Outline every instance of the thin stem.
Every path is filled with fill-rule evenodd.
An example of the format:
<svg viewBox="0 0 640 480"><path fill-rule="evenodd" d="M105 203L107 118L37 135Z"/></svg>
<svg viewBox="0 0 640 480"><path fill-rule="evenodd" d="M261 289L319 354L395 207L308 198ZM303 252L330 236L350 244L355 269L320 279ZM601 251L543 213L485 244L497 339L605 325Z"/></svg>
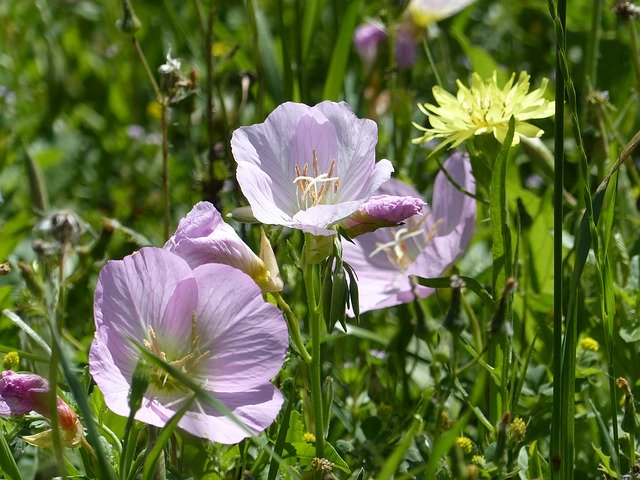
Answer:
<svg viewBox="0 0 640 480"><path fill-rule="evenodd" d="M323 401L321 387L321 335L322 313L316 297L315 285L318 273L317 266L308 262L308 248L313 239L311 234L305 234L305 243L303 257L303 273L309 316L309 327L311 335L311 362L309 366L312 399L316 440L316 457L320 458L324 458L324 422L323 418L324 414ZM321 473L315 470L314 477L317 480L321 479Z"/></svg>
<svg viewBox="0 0 640 480"><path fill-rule="evenodd" d="M162 108L161 113L162 145L162 194L163 216L163 238L165 242L169 239L170 224L169 189L169 174L168 129L168 107L167 102L163 101L161 104Z"/></svg>
<svg viewBox="0 0 640 480"><path fill-rule="evenodd" d="M305 346L301 336L298 319L287 303L280 294L279 292L274 292L272 294L277 303L278 306L283 312L289 328L289 334L291 339L294 344L296 349L305 363L310 366L312 359Z"/></svg>
<svg viewBox="0 0 640 480"><path fill-rule="evenodd" d="M553 240L554 250L554 314L553 359L553 403L550 453L552 478L559 478L562 459L560 451L564 425L561 399L562 371L563 306L562 230L563 226L563 203L562 194L564 186L564 105L565 91L561 65L561 50L564 46L564 39L558 34L556 49L556 68L554 154L554 236ZM561 13L559 9L553 13L560 18L561 25L565 18ZM565 7L563 12L566 16L566 2L559 2Z"/></svg>
<svg viewBox="0 0 640 480"><path fill-rule="evenodd" d="M150 67L139 43L136 37L132 35L132 41L135 50L144 67L155 94L158 102L162 104L163 96L157 83Z"/></svg>
<svg viewBox="0 0 640 480"><path fill-rule="evenodd" d="M635 23L632 19L627 22L630 37L632 54L632 62L636 79L636 91L640 92L640 50L638 45L637 32Z"/></svg>

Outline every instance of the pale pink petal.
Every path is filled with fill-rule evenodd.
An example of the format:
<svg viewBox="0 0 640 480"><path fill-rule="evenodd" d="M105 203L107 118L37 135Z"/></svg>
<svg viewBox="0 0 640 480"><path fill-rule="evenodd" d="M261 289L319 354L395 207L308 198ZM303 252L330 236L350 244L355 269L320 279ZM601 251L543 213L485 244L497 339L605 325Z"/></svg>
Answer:
<svg viewBox="0 0 640 480"><path fill-rule="evenodd" d="M260 289L248 276L238 270L222 265L204 265L193 271L202 292L216 292L222 290L233 293L224 296L212 295L200 295L197 313L197 328L202 338L202 350L209 350L211 355L199 371L207 379L211 389L221 392L238 392L266 383L277 374L282 365L288 344L287 327L281 312L277 308L263 300Z"/></svg>
<svg viewBox="0 0 640 480"><path fill-rule="evenodd" d="M434 189L434 204L429 226L424 228L435 228L436 234L423 251L409 268L409 273L428 278L440 276L468 247L475 228L476 214L476 204L475 199L464 193L447 179L443 172L439 172L436 178ZM465 155L457 152L450 156L443 166L455 182L470 193L475 193L475 180L471 172L471 164Z"/></svg>
<svg viewBox="0 0 640 480"><path fill-rule="evenodd" d="M197 286L190 267L184 260L169 251L157 248L146 247L120 261L109 261L100 273L94 299L94 315L98 331L103 324L108 324L111 336L126 344L132 339L140 341L149 335L150 326L158 337L167 338L173 345L180 338L188 338L190 331L190 320L197 303Z"/></svg>
<svg viewBox="0 0 640 480"><path fill-rule="evenodd" d="M253 435L262 432L274 422L283 404L283 397L279 390L271 384L267 383L246 391L229 393L211 392L214 397L230 408L236 418L242 422ZM199 402L182 419L179 423L180 427L193 434L223 444L234 444L250 435L230 418Z"/></svg>
<svg viewBox="0 0 640 480"><path fill-rule="evenodd" d="M247 245L238 235L234 229L224 221L214 205L208 202L199 202L192 209L186 217L181 220L175 234L166 243L164 248L176 254L185 260L192 269L207 263L219 263L233 266L243 271L254 278L265 274L266 267L262 261Z"/></svg>
<svg viewBox="0 0 640 480"><path fill-rule="evenodd" d="M312 107L288 102L280 106L270 114L264 123L240 128L233 133L232 150L238 166L237 179L256 219L263 223L293 227L319 235L335 234L335 223L354 212L389 177L393 169L389 161L375 162L375 146L377 142L377 127L374 121L357 118L346 103L336 103L327 101Z"/></svg>

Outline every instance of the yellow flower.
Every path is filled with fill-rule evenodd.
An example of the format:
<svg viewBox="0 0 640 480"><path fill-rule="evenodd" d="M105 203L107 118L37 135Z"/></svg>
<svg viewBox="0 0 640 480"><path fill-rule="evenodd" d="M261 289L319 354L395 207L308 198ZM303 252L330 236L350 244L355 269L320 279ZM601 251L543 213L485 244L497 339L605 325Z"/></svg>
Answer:
<svg viewBox="0 0 640 480"><path fill-rule="evenodd" d="M555 102L546 100L543 95L549 80L543 79L539 88L529 92L530 75L523 71L514 85L515 75L514 73L504 87L498 87L497 74L495 70L490 80L483 80L477 73L473 74L471 87L467 88L458 80L458 91L456 97L436 85L432 91L438 106L430 104L418 105L421 111L428 116L432 128L426 128L414 123L415 127L425 132L423 136L413 140L414 143L424 143L437 138L445 139L433 152L437 151L447 146L453 148L476 135L491 133L501 143L505 140L511 116L515 117L515 131L512 145L518 144L521 137L540 137L544 131L526 121L532 119L549 117L554 114Z"/></svg>
<svg viewBox="0 0 640 480"><path fill-rule="evenodd" d="M303 437L303 440L308 443L314 443L316 442L316 438L314 434L309 432L305 432L302 437Z"/></svg>
<svg viewBox="0 0 640 480"><path fill-rule="evenodd" d="M525 437L526 431L526 424L521 417L517 417L510 423L510 432L512 437L517 441L521 441Z"/></svg>
<svg viewBox="0 0 640 480"><path fill-rule="evenodd" d="M590 337L585 337L580 340L580 345L584 350L597 351L598 351L599 347L599 343L594 339Z"/></svg>
<svg viewBox="0 0 640 480"><path fill-rule="evenodd" d="M473 441L467 437L465 436L458 436L456 439L456 445L465 453L469 453L472 451L473 447Z"/></svg>

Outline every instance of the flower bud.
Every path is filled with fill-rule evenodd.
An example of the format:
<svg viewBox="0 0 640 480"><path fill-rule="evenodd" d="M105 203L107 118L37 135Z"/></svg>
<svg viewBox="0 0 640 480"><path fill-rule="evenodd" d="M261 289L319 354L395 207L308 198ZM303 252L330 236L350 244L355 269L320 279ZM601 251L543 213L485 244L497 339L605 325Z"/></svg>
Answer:
<svg viewBox="0 0 640 480"><path fill-rule="evenodd" d="M160 88L163 92L168 93L172 91L180 79L181 60L176 58L172 58L170 52L166 55L166 63L162 65L157 69L160 76L160 80L159 84Z"/></svg>
<svg viewBox="0 0 640 480"><path fill-rule="evenodd" d="M2 371L0 382L0 415L13 416L20 416L35 411L47 418L51 418L49 398L51 394L47 380L35 374L24 374L16 373L11 370ZM72 409L60 397L56 397L56 412L61 430L63 443L67 446L73 447L79 444L83 434L83 428ZM37 446L52 446L52 431L48 430L32 436L23 437L27 442Z"/></svg>
<svg viewBox="0 0 640 480"><path fill-rule="evenodd" d="M346 234L349 238L353 238L364 233L372 232L380 228L387 227L396 226L405 220L415 215L420 213L425 204L421 199L408 196L378 195L372 197L365 203L354 213L340 222L339 227L343 229Z"/></svg>
<svg viewBox="0 0 640 480"><path fill-rule="evenodd" d="M613 12L620 18L624 20L635 20L640 18L640 7L628 0L620 0L613 6Z"/></svg>
<svg viewBox="0 0 640 480"><path fill-rule="evenodd" d="M131 380L131 386L128 398L128 403L130 410L130 415L132 418L141 407L144 396L148 388L150 381L150 367L144 359L140 359L135 368Z"/></svg>
<svg viewBox="0 0 640 480"><path fill-rule="evenodd" d="M313 469L319 471L323 473L327 473L332 471L335 466L332 462L325 458L313 457L311 464Z"/></svg>
<svg viewBox="0 0 640 480"><path fill-rule="evenodd" d="M20 360L18 352L12 351L6 354L3 360L3 370L13 370L19 367Z"/></svg>
<svg viewBox="0 0 640 480"><path fill-rule="evenodd" d="M131 4L129 0L122 0L123 14L123 18L116 21L116 27L124 33L133 34L140 29L141 25L140 21L136 15Z"/></svg>
<svg viewBox="0 0 640 480"><path fill-rule="evenodd" d="M284 285L280 275L279 269L272 246L262 226L260 229L260 251L259 258L263 261L266 268L265 272L264 279L255 279L256 283L261 287L263 291L270 292L276 292L281 291L284 287Z"/></svg>
<svg viewBox="0 0 640 480"><path fill-rule="evenodd" d="M467 325L467 319L461 305L462 289L466 284L458 277L454 275L451 279L451 284L453 291L452 293L451 304L444 321L443 326L448 330L452 332L461 332Z"/></svg>
<svg viewBox="0 0 640 480"><path fill-rule="evenodd" d="M491 321L489 328L488 333L492 335L499 334L506 334L508 337L513 335L512 327L507 318L507 303L510 299L511 296L517 287L517 281L513 278L508 278L504 288L496 311Z"/></svg>

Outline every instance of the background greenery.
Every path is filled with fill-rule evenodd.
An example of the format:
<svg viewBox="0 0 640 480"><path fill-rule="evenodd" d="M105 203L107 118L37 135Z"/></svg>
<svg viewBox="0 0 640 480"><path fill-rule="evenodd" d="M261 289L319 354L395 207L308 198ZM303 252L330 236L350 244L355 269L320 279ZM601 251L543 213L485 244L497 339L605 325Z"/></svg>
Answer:
<svg viewBox="0 0 640 480"><path fill-rule="evenodd" d="M449 288L420 303L367 314L349 332L325 336L323 373L333 380L333 404L328 441L334 447L337 478L549 478L552 423L554 281L569 286L577 262L576 245L587 192L593 193L638 128L639 75L635 23L616 17L610 2L575 0L567 7L566 54L577 96L577 113L588 166L582 170L579 143L571 132L571 111L566 114L564 229L562 233L563 278L553 275L553 164L519 147L511 150L506 173L509 224L515 250L517 289L507 321L513 324L513 335L505 340L505 368L495 372L484 348L495 340L486 330L496 316L496 305L485 305L476 294L465 292L464 313L471 323L459 337L441 327L451 301ZM378 158L390 158L399 177L410 181L428 198L438 163L425 148L410 143L417 133L410 122L425 123L415 104L432 101L431 88L438 83L454 92L456 78L468 84L471 72L508 78L511 72L528 71L536 88L544 77L551 78L546 97L553 98L556 56L554 24L546 1L479 1L459 14L422 31L416 65L404 71L393 66L393 50L383 44L375 64L366 68L353 50L352 29L366 18L377 18L392 28L402 21L403 2L347 0L137 1L133 4L142 27L135 35L154 73L169 55L182 61L186 95L171 106L169 119L171 230L196 201L208 198L226 213L243 202L236 185L229 141L235 127L260 122L280 103L291 100L313 104L326 99L347 101L359 116L375 119L379 127ZM120 258L145 244L162 245L161 109L130 36L115 28L123 12L119 1L61 0L7 1L0 3L0 259L9 262L12 272L0 278L0 310L13 310L48 341L42 297L46 297L47 259L32 249L34 240L48 241L45 220L51 212L65 208L81 219L82 235L67 268L65 308L60 311L64 347L90 399L96 420L121 437L125 421L108 412L85 372L88 346L93 336L92 299L98 271L107 258ZM635 391L639 377L640 179L635 157L623 164L606 194L596 249L590 251L577 293L577 336L597 339L600 351L575 347L575 478L621 478L622 474L635 475L634 425L622 422L634 403L612 381L623 376ZM218 478L267 477L269 458L265 451L248 441L232 448L211 445L181 432L171 441L169 475L173 478ZM266 436L274 442L280 426L289 424L283 460L301 472L309 471L311 453L303 447L308 396L306 371L293 356L277 380L291 403ZM480 201L477 234L456 269L475 279L498 301L501 293L492 291L491 225L488 207ZM55 461L50 450L30 448L15 433L28 433L32 419L2 422L23 478L47 478ZM0 351L20 350L23 369L49 376L41 348L5 315L0 321ZM303 318L302 289L284 241L275 243L289 297ZM520 438L501 420L505 412L526 422L526 432ZM69 474L84 475L86 466L79 454L67 451ZM536 122L545 130L544 143L553 151L554 119ZM451 447L460 434L473 440L470 452ZM296 250L302 243L296 233L269 232L288 239ZM256 229L237 226L250 244L256 246ZM498 393L491 383L506 386L501 410L495 408ZM105 433L104 444L114 457L115 440ZM504 453L496 455L502 431L507 437ZM485 456L485 466L473 464L474 454ZM106 246L96 241L115 228ZM213 104L212 122L207 122L207 102Z"/></svg>

